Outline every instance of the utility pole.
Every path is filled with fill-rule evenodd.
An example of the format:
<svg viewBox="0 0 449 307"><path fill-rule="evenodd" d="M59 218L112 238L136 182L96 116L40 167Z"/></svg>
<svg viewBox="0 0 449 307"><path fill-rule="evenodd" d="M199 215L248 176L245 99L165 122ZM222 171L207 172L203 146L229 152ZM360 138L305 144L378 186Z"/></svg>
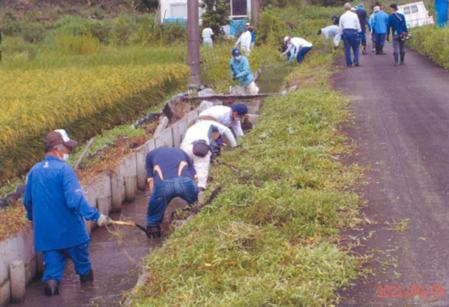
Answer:
<svg viewBox="0 0 449 307"><path fill-rule="evenodd" d="M188 0L187 3L188 7L187 18L187 23L188 33L187 37L188 41L188 64L191 69L191 73L188 81L192 84L201 84L200 77L200 60L199 21L199 0Z"/></svg>
<svg viewBox="0 0 449 307"><path fill-rule="evenodd" d="M257 28L258 26L258 16L259 14L258 9L259 11L258 4L258 0L251 0L251 23L253 27Z"/></svg>

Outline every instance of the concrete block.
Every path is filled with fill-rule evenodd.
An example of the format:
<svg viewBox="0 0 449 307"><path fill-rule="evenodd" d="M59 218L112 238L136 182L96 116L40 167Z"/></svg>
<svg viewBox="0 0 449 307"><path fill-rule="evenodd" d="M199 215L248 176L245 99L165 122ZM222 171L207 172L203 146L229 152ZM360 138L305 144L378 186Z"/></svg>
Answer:
<svg viewBox="0 0 449 307"><path fill-rule="evenodd" d="M99 212L103 214L104 215L109 215L109 213L111 209L111 204L110 197L105 197L101 198L98 198L97 200L98 208Z"/></svg>
<svg viewBox="0 0 449 307"><path fill-rule="evenodd" d="M36 255L36 266L37 272L42 273L45 271L45 267L43 257L43 253L41 252L37 252Z"/></svg>
<svg viewBox="0 0 449 307"><path fill-rule="evenodd" d="M124 175L127 176L137 176L137 154L138 153L134 152L128 156L125 159L124 157L125 170Z"/></svg>
<svg viewBox="0 0 449 307"><path fill-rule="evenodd" d="M171 127L160 132L155 138L155 140L158 140L163 142L165 144L162 146L173 147L173 138L172 131Z"/></svg>
<svg viewBox="0 0 449 307"><path fill-rule="evenodd" d="M254 114L248 114L248 118L251 123L254 124L257 122L260 115Z"/></svg>
<svg viewBox="0 0 449 307"><path fill-rule="evenodd" d="M190 112L187 116L187 122L189 123L193 121L197 116L198 118L198 111L196 110L194 110Z"/></svg>
<svg viewBox="0 0 449 307"><path fill-rule="evenodd" d="M12 302L22 302L25 298L26 288L25 265L24 261L19 260L15 260L10 263L10 274L11 294L11 298Z"/></svg>
<svg viewBox="0 0 449 307"><path fill-rule="evenodd" d="M160 139L154 139L155 143L155 148L163 147L167 147L169 145L166 145L166 142L164 140Z"/></svg>
<svg viewBox="0 0 449 307"><path fill-rule="evenodd" d="M11 285L9 279L4 282L0 284L0 306L5 306L10 302L11 296Z"/></svg>
<svg viewBox="0 0 449 307"><path fill-rule="evenodd" d="M177 123L171 127L173 136L174 144L175 147L179 147L182 142L183 135L184 135L187 129L188 123L186 119L184 118Z"/></svg>
<svg viewBox="0 0 449 307"><path fill-rule="evenodd" d="M214 105L213 102L211 102L206 100L202 100L200 104L198 108L197 107L198 113L198 114L207 109L213 106Z"/></svg>
<svg viewBox="0 0 449 307"><path fill-rule="evenodd" d="M248 113L253 114L260 114L260 110L262 102L261 100L254 100L256 101L252 101L251 104L248 104Z"/></svg>
<svg viewBox="0 0 449 307"><path fill-rule="evenodd" d="M147 148L146 147L142 147L139 151L136 152L137 175L137 185L138 189L144 191L146 187L147 179L145 160L147 152Z"/></svg>
<svg viewBox="0 0 449 307"><path fill-rule="evenodd" d="M110 175L106 174L103 174L97 178L95 185L95 188L97 188L97 198L111 197L112 192L111 191L111 179Z"/></svg>
<svg viewBox="0 0 449 307"><path fill-rule="evenodd" d="M37 259L35 253L34 256L25 263L26 285L30 284L37 272Z"/></svg>
<svg viewBox="0 0 449 307"><path fill-rule="evenodd" d="M204 197L204 192L202 191L198 193L198 202L199 204L203 204L205 202Z"/></svg>
<svg viewBox="0 0 449 307"><path fill-rule="evenodd" d="M111 196L112 210L115 211L121 211L122 207L122 204L125 198L124 172L125 166L124 168L124 164L122 161L117 167L115 171L111 176L111 189L112 187Z"/></svg>
<svg viewBox="0 0 449 307"><path fill-rule="evenodd" d="M131 202L135 200L136 191L137 187L136 182L136 176L126 176L125 179L125 187L126 201Z"/></svg>
<svg viewBox="0 0 449 307"><path fill-rule="evenodd" d="M84 195L84 196L88 202L91 206L97 208L97 192L95 188L91 185L87 186L82 187ZM96 224L95 222L85 220L85 223L86 229L89 235L91 235L91 231L95 228Z"/></svg>

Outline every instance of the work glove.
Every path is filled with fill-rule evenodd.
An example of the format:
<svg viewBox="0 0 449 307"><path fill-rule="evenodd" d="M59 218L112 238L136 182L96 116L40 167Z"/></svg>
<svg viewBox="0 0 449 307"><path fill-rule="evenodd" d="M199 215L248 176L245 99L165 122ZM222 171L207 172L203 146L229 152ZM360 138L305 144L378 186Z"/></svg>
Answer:
<svg viewBox="0 0 449 307"><path fill-rule="evenodd" d="M111 221L113 220L109 217L105 215L101 214L97 221L98 226L101 227L106 225L110 225L110 221Z"/></svg>

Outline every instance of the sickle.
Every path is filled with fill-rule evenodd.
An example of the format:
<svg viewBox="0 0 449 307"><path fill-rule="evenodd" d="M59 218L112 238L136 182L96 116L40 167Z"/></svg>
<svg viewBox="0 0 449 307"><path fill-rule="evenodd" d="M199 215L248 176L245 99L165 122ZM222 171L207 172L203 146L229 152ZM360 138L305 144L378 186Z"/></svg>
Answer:
<svg viewBox="0 0 449 307"><path fill-rule="evenodd" d="M142 226L134 222L116 221L109 221L110 225L111 224L122 226L127 226L136 227L143 231L147 236L147 237L151 239L152 238L144 226Z"/></svg>

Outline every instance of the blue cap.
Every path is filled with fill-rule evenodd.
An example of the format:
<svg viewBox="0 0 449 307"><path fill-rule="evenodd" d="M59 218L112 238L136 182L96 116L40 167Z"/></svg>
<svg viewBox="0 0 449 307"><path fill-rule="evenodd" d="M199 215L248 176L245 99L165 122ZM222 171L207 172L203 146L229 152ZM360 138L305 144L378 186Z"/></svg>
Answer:
<svg viewBox="0 0 449 307"><path fill-rule="evenodd" d="M232 55L234 56L238 56L242 54L241 53L239 49L238 48L234 48L232 51Z"/></svg>
<svg viewBox="0 0 449 307"><path fill-rule="evenodd" d="M248 110L247 106L244 104L238 104L234 105L231 105L231 110L237 112L238 115L243 115L247 114Z"/></svg>
<svg viewBox="0 0 449 307"><path fill-rule="evenodd" d="M334 14L331 19L333 20L333 19L337 18L336 14L335 16Z"/></svg>

